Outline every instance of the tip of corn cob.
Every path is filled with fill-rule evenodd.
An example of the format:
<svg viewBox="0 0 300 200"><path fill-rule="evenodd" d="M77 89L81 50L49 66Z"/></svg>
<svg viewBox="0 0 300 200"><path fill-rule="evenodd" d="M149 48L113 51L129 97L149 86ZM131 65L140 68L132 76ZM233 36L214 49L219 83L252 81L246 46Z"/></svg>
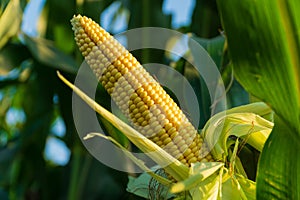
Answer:
<svg viewBox="0 0 300 200"><path fill-rule="evenodd" d="M95 22L87 17L79 15L75 16L71 20L72 27L75 35L75 40L87 62L104 87L118 106L131 122L136 129L183 163L189 166L191 163L199 161L210 161L212 158L203 140L181 110L160 85L121 44Z"/></svg>

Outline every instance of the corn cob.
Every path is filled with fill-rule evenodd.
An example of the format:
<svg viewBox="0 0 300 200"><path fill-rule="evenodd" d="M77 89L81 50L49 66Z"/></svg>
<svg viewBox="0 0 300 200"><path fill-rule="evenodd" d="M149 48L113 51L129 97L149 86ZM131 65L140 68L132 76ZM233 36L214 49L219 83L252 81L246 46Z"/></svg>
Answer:
<svg viewBox="0 0 300 200"><path fill-rule="evenodd" d="M95 22L89 18L79 15L73 17L71 21L75 36L75 40L83 56L103 86L111 96L123 113L129 120L132 126L137 130L184 164L190 166L191 163L199 161L203 162L214 161L207 147L202 138L181 110L167 93L163 89L160 85L121 44Z"/></svg>

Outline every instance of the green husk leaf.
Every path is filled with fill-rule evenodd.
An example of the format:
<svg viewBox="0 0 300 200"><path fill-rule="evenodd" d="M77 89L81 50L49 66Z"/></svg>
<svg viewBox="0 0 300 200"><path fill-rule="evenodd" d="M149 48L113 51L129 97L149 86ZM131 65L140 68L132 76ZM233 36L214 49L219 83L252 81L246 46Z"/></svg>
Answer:
<svg viewBox="0 0 300 200"><path fill-rule="evenodd" d="M195 163L192 163L191 168L190 166L189 178L186 179L173 185L170 190L173 193L177 193L192 189L196 187L201 184L204 180L211 176L216 172L223 166L224 166L224 163L216 162L199 162Z"/></svg>
<svg viewBox="0 0 300 200"><path fill-rule="evenodd" d="M129 180L127 186L127 191L141 197L149 199L147 198L149 198L149 185L151 181L152 177L149 173L142 173L140 176L136 177L128 176ZM167 191L168 187L164 188L161 188L160 191L162 192L161 196L164 198L168 199L172 197L175 197L175 195ZM152 171L155 171L160 168L156 167L151 168ZM161 187L162 186L156 185L154 186L159 187ZM150 188L151 189L158 189L156 188ZM165 191L161 191L162 189Z"/></svg>
<svg viewBox="0 0 300 200"><path fill-rule="evenodd" d="M228 156L228 150L227 141L229 136L233 135L239 138L246 139L244 140L258 150L261 151L265 142L273 127L273 123L253 113L245 113L247 112L239 113L234 113L230 110L226 112L233 114L221 115L216 115L211 118L202 131L207 142L209 146L213 151L211 152L216 160L223 160L224 157ZM235 111L238 111L238 108L235 108ZM241 110L245 110L243 107Z"/></svg>
<svg viewBox="0 0 300 200"><path fill-rule="evenodd" d="M252 181L243 177L244 176L234 175L236 176L231 176L227 181L222 184L222 195L220 199L225 200L239 199L248 200L252 200L256 199L256 186L255 182Z"/></svg>
<svg viewBox="0 0 300 200"><path fill-rule="evenodd" d="M188 176L189 170L187 166L184 165L150 140L145 137L141 134L114 115L98 104L78 88L71 83L66 79L58 72L57 73L59 78L75 92L79 96L92 108L98 113L109 121L109 122L126 135L127 138L152 159L159 165L164 167L165 171L178 181L185 180Z"/></svg>
<svg viewBox="0 0 300 200"><path fill-rule="evenodd" d="M86 140L92 138L96 136L104 138L111 141L112 142L120 148L124 153L129 158L142 169L148 173L150 175L161 183L165 185L168 185L172 183L171 181L163 177L156 174L150 169L145 165L144 165L143 161L142 161L138 159L130 152L126 149L118 142L113 138L109 136L106 136L102 134L98 133L89 133L83 138Z"/></svg>

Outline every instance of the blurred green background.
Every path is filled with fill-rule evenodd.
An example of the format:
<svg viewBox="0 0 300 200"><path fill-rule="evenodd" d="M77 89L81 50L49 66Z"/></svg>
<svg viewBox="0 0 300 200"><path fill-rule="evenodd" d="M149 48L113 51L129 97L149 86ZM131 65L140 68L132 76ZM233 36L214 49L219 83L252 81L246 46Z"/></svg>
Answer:
<svg viewBox="0 0 300 200"><path fill-rule="evenodd" d="M92 157L83 146L75 130L72 114L72 91L61 82L56 75L57 69L72 82L83 60L74 41L70 23L70 19L75 14L85 15L92 18L113 35L130 29L151 26L169 28L182 32L200 43L210 54L221 71L227 94L227 107L231 107L244 104L249 102L249 96L233 78L231 65L227 58L225 41L215 0L122 0L118 1L106 0L68 0L64 1L54 0L1 0L0 7L0 199L136 199L140 198L126 192L127 174L107 167ZM196 92L201 110L201 120L198 128L201 128L210 116L210 108L211 104L206 87L201 78L185 60L175 58L161 51L150 49L146 49L132 52L141 63L156 62L172 66L181 73L185 75ZM109 108L110 98L99 85L98 97L102 97L99 103Z"/></svg>

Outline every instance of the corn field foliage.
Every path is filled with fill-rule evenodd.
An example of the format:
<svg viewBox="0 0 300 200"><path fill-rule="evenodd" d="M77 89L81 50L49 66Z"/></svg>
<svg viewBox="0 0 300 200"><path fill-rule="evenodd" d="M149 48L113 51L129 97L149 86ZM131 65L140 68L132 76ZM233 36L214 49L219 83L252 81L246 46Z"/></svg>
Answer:
<svg viewBox="0 0 300 200"><path fill-rule="evenodd" d="M107 0L100 1L78 0L61 1L55 0L47 0L40 16L31 20L37 22L37 36L33 37L24 33L21 27L25 9L29 2L25 0L1 0L0 5L0 199L140 199L145 199L126 190L132 179L128 174L109 168L90 155L81 142L75 128L72 112L72 91L62 83L55 72L59 70L68 80L73 81L83 60L73 38L70 20L74 14L81 14L90 17L99 23L100 16L112 3L119 2L120 6L110 24L123 12L127 12L127 29L152 26L173 29L172 25L173 15L163 12L163 0L121 0L117 1ZM261 153L252 147L247 145L238 153L248 178L256 182L256 199L300 199L300 163L299 158L300 149L300 1L294 0L287 1L221 0L214 1L196 0L190 24L175 29L180 32L186 33L204 47L217 65L226 88L227 109L259 101L266 103L274 112L274 127ZM183 59L176 60L161 50L145 49L131 52L142 63L160 63L169 65L185 76L196 93L201 113L198 129L203 129L210 116L212 105L206 85L200 75L196 73L191 65ZM46 157L47 143L54 139L64 144L70 152L70 158L65 164L59 164ZM114 136L124 148L132 145L127 138L106 119L99 115L99 120L109 135ZM96 94L96 100L100 105L109 110L111 101L103 87L99 85ZM55 128L58 121L64 125L64 134L57 134ZM190 54L197 55L194 48L189 48Z"/></svg>

